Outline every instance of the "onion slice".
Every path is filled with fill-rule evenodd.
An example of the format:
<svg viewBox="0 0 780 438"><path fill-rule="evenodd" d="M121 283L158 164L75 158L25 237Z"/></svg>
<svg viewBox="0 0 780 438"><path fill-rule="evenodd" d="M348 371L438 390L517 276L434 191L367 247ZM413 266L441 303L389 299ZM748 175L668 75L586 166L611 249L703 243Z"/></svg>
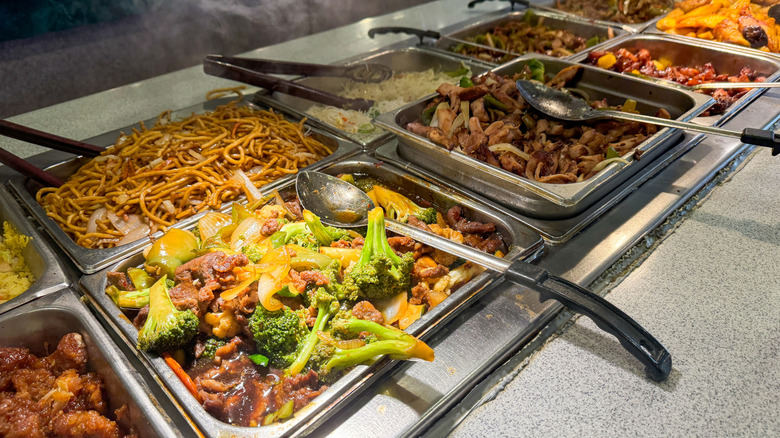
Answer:
<svg viewBox="0 0 780 438"><path fill-rule="evenodd" d="M151 232L151 228L146 224L142 224L135 228L126 234L123 238L119 240L116 244L118 246L130 243L148 236Z"/></svg>
<svg viewBox="0 0 780 438"><path fill-rule="evenodd" d="M97 220L104 220L107 209L105 207L101 207L96 209L89 218L86 229L86 234L95 233L97 230Z"/></svg>
<svg viewBox="0 0 780 438"><path fill-rule="evenodd" d="M237 169L231 179L236 181L240 183L246 190L249 196L249 203L254 202L259 200L263 197L261 193L247 175L241 170Z"/></svg>
<svg viewBox="0 0 780 438"><path fill-rule="evenodd" d="M249 217L240 222L231 235L230 244L230 249L234 251L240 251L243 246L258 242L266 237L262 232L263 222L254 217Z"/></svg>
<svg viewBox="0 0 780 438"><path fill-rule="evenodd" d="M406 311L408 303L408 299L407 292L404 291L390 298L375 302L375 308L381 312L385 320L386 325L392 324L398 320Z"/></svg>
<svg viewBox="0 0 780 438"><path fill-rule="evenodd" d="M509 152L513 153L517 155L526 161L530 161L531 158L530 155L521 150L515 146L511 144L507 143L498 143L487 147L492 152Z"/></svg>
<svg viewBox="0 0 780 438"><path fill-rule="evenodd" d="M618 162L626 164L630 163L626 160L620 157L613 157L615 158L606 159L601 161L592 168L591 172L595 173L598 172L602 170L608 165L614 162Z"/></svg>
<svg viewBox="0 0 780 438"><path fill-rule="evenodd" d="M210 212L199 219L198 224L199 232L202 240L204 241L217 234L218 231L225 226L231 223L232 220L231 216L223 213L214 212Z"/></svg>

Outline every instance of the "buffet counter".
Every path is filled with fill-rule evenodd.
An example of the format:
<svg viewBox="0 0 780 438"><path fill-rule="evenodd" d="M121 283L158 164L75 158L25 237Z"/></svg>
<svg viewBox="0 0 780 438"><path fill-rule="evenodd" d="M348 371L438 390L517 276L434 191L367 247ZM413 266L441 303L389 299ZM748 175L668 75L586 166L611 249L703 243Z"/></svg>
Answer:
<svg viewBox="0 0 780 438"><path fill-rule="evenodd" d="M667 381L656 384L645 377L638 362L589 320L549 306L543 310L551 316L549 324L539 330L516 333L501 341L516 346L503 350L512 354L489 354L498 362L472 370L468 361L439 364L441 373L457 377L454 383L416 381L421 362L396 367L349 406L318 426L315 435L348 436L443 435L464 436L603 436L648 435L770 436L780 434L778 393L780 349L780 283L773 268L780 265L779 199L776 193L780 178L772 169L778 164L767 149L714 158L725 143L720 139L705 138L688 150L681 150L679 158L654 170L657 174L642 185L627 187L622 201L564 246L550 245L539 264L554 273L597 291L637 320L671 352L673 369ZM235 83L205 75L198 66L13 117L11 121L74 139L88 139L174 108L185 108L202 103L207 90L231 86ZM438 1L251 52L243 55L315 63L329 63L411 39L403 35L393 34L367 38L367 30L381 25L441 29L507 7L503 2L486 2L467 10L465 1ZM769 91L725 125L740 130L748 120L759 120L760 128L772 126L780 111L780 93ZM481 335L501 339L500 326L486 324L493 316L490 306L526 306L518 290L502 290L502 296L518 297L505 303L487 296L466 311L471 318L482 318ZM432 345L446 345L473 328L459 316L433 336ZM0 137L0 146L26 158L45 152L43 148ZM711 166L693 176L685 171L701 162ZM488 357L485 352L470 350L471 359ZM55 162L42 155L38 162Z"/></svg>

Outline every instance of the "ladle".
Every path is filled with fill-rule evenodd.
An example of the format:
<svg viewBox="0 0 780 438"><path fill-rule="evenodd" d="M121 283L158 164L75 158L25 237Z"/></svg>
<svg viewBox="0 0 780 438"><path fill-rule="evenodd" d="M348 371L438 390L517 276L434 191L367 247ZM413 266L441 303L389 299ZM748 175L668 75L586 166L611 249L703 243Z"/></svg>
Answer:
<svg viewBox="0 0 780 438"><path fill-rule="evenodd" d="M564 121L581 122L609 118L633 121L688 130L721 136L738 138L744 143L773 148L772 155L780 154L780 140L773 131L751 128L746 128L741 132L666 119L639 114L609 110L596 110L590 107L586 101L540 83L526 80L518 80L516 84L521 95L530 106L540 112L550 117Z"/></svg>
<svg viewBox="0 0 780 438"><path fill-rule="evenodd" d="M643 363L647 374L653 381L664 381L671 370L671 357L668 351L640 325L619 309L599 296L577 285L550 273L544 269L519 260L513 262L474 249L412 226L388 219L385 224L388 229L398 234L410 237L419 242L458 256L489 269L503 273L506 279L516 284L530 288L540 293L542 300L555 299L572 310L590 317L600 328L616 336L625 349ZM341 228L362 227L367 225L368 211L374 207L372 200L360 189L335 177L319 172L299 172L296 182L297 195L302 206L319 216L323 223Z"/></svg>

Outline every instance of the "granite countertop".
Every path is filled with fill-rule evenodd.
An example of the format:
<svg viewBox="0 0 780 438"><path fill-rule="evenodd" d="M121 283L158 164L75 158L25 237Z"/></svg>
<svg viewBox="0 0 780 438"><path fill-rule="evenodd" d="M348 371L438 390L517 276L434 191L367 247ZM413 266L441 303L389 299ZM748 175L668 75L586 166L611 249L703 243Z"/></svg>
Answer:
<svg viewBox="0 0 780 438"><path fill-rule="evenodd" d="M508 436L780 436L780 281L776 272L780 262L780 200L775 189L780 183L777 158L763 148L729 181L714 190L700 206L628 276L605 297L634 318L667 347L673 358L673 369L666 383L655 384L642 376L635 359L624 352L612 338L600 331L590 319L581 317L532 357L525 368L491 401L474 410L453 433L453 437Z"/></svg>
<svg viewBox="0 0 780 438"><path fill-rule="evenodd" d="M517 376L491 401L472 411L452 434L457 437L490 436L623 436L627 435L716 436L780 436L780 365L780 282L773 269L780 265L780 208L778 162L767 150L761 150L728 182L714 190L708 199L695 211L631 273L607 295L607 299L636 319L671 351L674 367L669 380L658 385L642 377L635 361L587 318L580 318L536 353ZM233 83L205 75L198 66L13 117L12 121L81 140L154 116L164 110L187 107L202 101L206 91ZM437 29L507 6L499 2L486 2L474 10L465 9L465 1L438 1L318 34L317 41L350 41L350 44L317 44L321 50L312 50L311 39L299 39L246 54L272 58L314 62L329 62L363 53L409 37L391 34L372 40L365 36L369 27L396 25ZM0 146L26 157L41 153L45 149L0 137Z"/></svg>

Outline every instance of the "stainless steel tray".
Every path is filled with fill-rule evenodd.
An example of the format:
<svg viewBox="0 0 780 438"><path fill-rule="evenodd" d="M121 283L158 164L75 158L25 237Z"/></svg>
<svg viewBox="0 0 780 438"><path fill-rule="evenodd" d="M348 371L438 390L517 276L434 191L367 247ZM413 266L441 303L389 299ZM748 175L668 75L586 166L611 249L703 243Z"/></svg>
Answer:
<svg viewBox="0 0 780 438"><path fill-rule="evenodd" d="M92 249L79 246L51 219L47 216L45 211L35 199L35 194L41 186L35 181L16 175L10 179L9 185L32 215L83 273L93 273L121 259L141 250L150 241L146 238L121 246L104 249ZM350 156L360 151L358 146L312 128L313 136L334 150L333 154L305 169L312 170L318 169L342 158ZM63 179L73 174L88 159L79 157L66 159L45 169L51 173ZM194 112L199 113L215 109L219 105L229 102L233 98L225 98L207 102L177 111L172 114L173 118L186 117ZM137 126L132 125L86 140L86 142L99 145L112 145L121 132L128 132ZM294 174L279 179L260 188L264 194L294 179ZM177 222L176 227L186 227L196 222L205 212ZM156 119L147 120L147 126L151 126ZM223 204L225 208L230 208L231 202ZM152 237L159 237L163 233L158 233ZM276 109L273 105L266 106ZM239 202L244 199L240 196Z"/></svg>
<svg viewBox="0 0 780 438"><path fill-rule="evenodd" d="M719 73L737 75L743 67L748 67L760 75L765 76L768 82L774 82L780 75L780 59L774 58L756 50L734 50L730 47L714 44L706 40L694 41L690 38L664 34L645 34L641 35L631 35L619 40L610 41L593 50L607 50L614 51L622 48L632 50L647 49L655 59L662 57L670 60L674 65L683 66L703 65L710 62ZM721 125L745 106L761 95L766 89L754 88L729 107L723 115L700 117L693 120L697 123L716 126ZM654 81L687 90L691 88L673 81L643 76L643 79ZM588 52L581 52L571 60L585 63Z"/></svg>
<svg viewBox="0 0 780 438"><path fill-rule="evenodd" d="M668 12L654 21L651 26L648 26L640 33L648 35L662 35L669 38L679 39L697 44L702 43L715 46L725 51L762 55L773 58L780 59L780 53L766 52L756 49L735 44L724 42L704 39L682 35L668 33L657 28L656 22L668 15Z"/></svg>
<svg viewBox="0 0 780 438"><path fill-rule="evenodd" d="M36 355L46 355L45 345L56 346L63 335L76 331L82 335L88 351L88 370L97 372L102 378L110 412L126 404L128 409L126 425L135 427L141 437L157 437L192 436L182 424L183 416L175 419L161 410L165 406L152 394L143 377L117 347L97 320L79 300L77 293L71 289L63 289L58 292L20 306L0 316L0 347L26 347Z"/></svg>
<svg viewBox="0 0 780 438"><path fill-rule="evenodd" d="M444 54L415 47L404 47L383 49L340 61L334 64L343 65L349 65L367 62L381 64L391 68L395 72L417 72L432 69L443 71L453 71L459 69L461 62L468 66L474 75L486 71L489 67L472 59L461 60L452 53ZM258 102L275 106L299 118L306 117L313 125L359 144L366 148L379 144L391 135L377 127L373 132L366 134L351 133L340 129L320 119L310 116L306 112L314 103L308 100L280 93L259 92L255 98ZM299 83L335 94L339 94L347 82L346 78L318 77L306 77L298 80Z"/></svg>
<svg viewBox="0 0 780 438"><path fill-rule="evenodd" d="M544 1L539 2L539 5L547 7L569 16L578 17L581 19L592 21L596 23L602 23L621 27L627 31L634 33L638 33L643 31L653 25L667 14L663 14L653 19L643 22L626 24L612 21L598 20L591 19L580 15L557 8L556 4L557 2L553 0L548 2Z"/></svg>
<svg viewBox="0 0 780 438"><path fill-rule="evenodd" d="M640 186L704 139L704 134L686 133L682 140L661 156L641 169L636 174L614 189L597 203L578 214L569 218L554 220L538 219L515 214L514 216L520 221L542 235L546 243L552 245L560 245L565 243L590 224L600 218L612 207L630 194ZM378 158L412 172L413 166L399 156L397 142L391 142L378 147L375 152ZM475 195L472 191L464 188L463 191L470 195ZM430 174L422 174L423 178L431 179Z"/></svg>
<svg viewBox="0 0 780 438"><path fill-rule="evenodd" d="M527 11L531 11L536 17L545 19L543 23L552 29L569 31L587 40L593 37L607 38L610 28L614 33L613 40L629 33L621 27L613 24L598 22L563 13L559 13L540 9L530 8L522 11L500 11L483 16L476 22L472 21L465 25L461 24L448 27L441 32L442 37L433 44L437 49L469 59L471 57L451 51L458 43L452 38L462 40L491 31L496 27L504 25L511 22L522 21ZM592 46L591 49L598 48L608 41ZM498 65L487 60L477 59L481 62ZM517 53L518 57L527 53ZM568 59L577 54L563 58Z"/></svg>
<svg viewBox="0 0 780 438"><path fill-rule="evenodd" d="M30 237L30 241L22 252L27 265L35 279L31 287L18 296L0 305L0 314L15 308L35 299L57 291L69 285L70 281L57 258L38 233L30 224L15 200L4 186L0 186L0 224L7 221L20 233Z"/></svg>
<svg viewBox="0 0 780 438"><path fill-rule="evenodd" d="M664 128L635 148L644 152L641 160L636 160L632 151L623 156L630 164L613 163L587 181L568 184L539 183L524 178L461 153L448 150L404 129L407 123L417 120L431 97L405 106L394 112L381 115L374 122L398 135L399 139L399 154L405 159L530 217L542 219L561 219L573 216L583 211L676 143L681 135L680 130ZM710 105L713 100L708 96L649 82L588 66L582 66L583 72L575 85L594 98L606 98L610 104L621 104L628 98L636 100L640 111L653 113L657 108L664 108L677 120L689 121ZM550 75L576 63L553 58L527 55L515 61L493 69L496 74L505 75L519 72L529 59L540 59Z"/></svg>
<svg viewBox="0 0 780 438"><path fill-rule="evenodd" d="M338 381L306 407L295 414L294 418L283 423L260 428L237 427L221 422L205 412L161 358L135 350L136 354L148 361L159 377L175 395L183 407L207 436L265 436L297 435L307 433L331 415L392 366L393 361L383 360L369 366L358 366ZM363 155L354 159L328 166L324 171L332 174L349 173L364 174L393 185L404 193L423 196L438 206L462 205L466 214L475 219L493 221L511 248L506 257L528 259L536 258L542 247L542 237L511 218L506 211L483 200L461 195L457 191L422 180L399 169ZM499 276L485 271L457 290L441 304L430 311L405 331L416 336L428 336L460 312L487 290L486 286ZM144 261L141 253L136 255L96 274L82 277L80 284L108 319L108 323L120 332L129 346L134 346L137 339L137 330L105 293L107 271L121 271L129 267L140 265ZM279 191L283 195L293 195L294 185L290 184Z"/></svg>

